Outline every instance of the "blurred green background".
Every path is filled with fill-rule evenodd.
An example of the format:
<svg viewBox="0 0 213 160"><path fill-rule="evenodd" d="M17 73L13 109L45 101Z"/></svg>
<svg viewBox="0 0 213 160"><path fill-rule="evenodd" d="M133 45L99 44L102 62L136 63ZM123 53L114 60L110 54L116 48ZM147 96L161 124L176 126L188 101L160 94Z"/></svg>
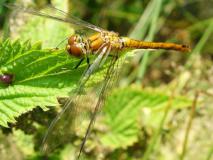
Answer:
<svg viewBox="0 0 213 160"><path fill-rule="evenodd" d="M84 150L83 154L85 159L110 160L181 160L185 159L208 160L212 159L213 147L213 128L212 123L213 105L213 35L213 17L213 0L112 0L51 0L21 0L0 0L0 38L3 44L8 38L12 47L18 45L14 43L16 39L24 49L25 40L30 40L32 44L40 42L44 48L54 48L66 37L75 31L67 25L56 21L44 20L32 15L26 17L23 13L12 15L10 10L4 7L3 3L17 3L36 7L40 9L50 4L86 21L108 30L113 30L123 36L128 36L132 38L149 41L172 42L189 45L192 50L189 54L170 51L153 51L139 50L126 52L126 64L123 68L124 72L117 87L107 98L103 110L103 114L99 115ZM21 115L15 116L17 123L9 123L9 127L1 127L0 138L0 160L43 159L39 151L40 143L44 133L44 128L58 112L54 110L44 111L35 105L33 110ZM61 147L57 152L52 154L48 159L72 159L73 152L77 152L74 144L78 144L83 135L77 135L72 143ZM63 94L68 90L56 91L57 95ZM2 118L6 111L0 108ZM85 29L78 32L90 32ZM63 63L63 57L57 63ZM4 87L0 89L5 92ZM1 102L5 98L0 98Z"/></svg>

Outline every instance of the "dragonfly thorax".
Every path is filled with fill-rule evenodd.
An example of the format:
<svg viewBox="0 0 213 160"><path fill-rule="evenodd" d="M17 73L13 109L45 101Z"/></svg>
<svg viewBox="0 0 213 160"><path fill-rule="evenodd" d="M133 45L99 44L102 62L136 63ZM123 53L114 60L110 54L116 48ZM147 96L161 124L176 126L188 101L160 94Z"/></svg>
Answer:
<svg viewBox="0 0 213 160"><path fill-rule="evenodd" d="M79 35L73 35L69 37L67 47L66 45L66 49L70 55L77 57L80 57L78 58L85 56L86 52L87 54L88 46L88 42L85 40Z"/></svg>
<svg viewBox="0 0 213 160"><path fill-rule="evenodd" d="M103 32L95 34L89 37L89 43L91 44L89 44L92 51L96 51L100 48L104 46L109 46L113 49L111 50L118 50L122 49L123 45L123 42L121 38L119 37L118 33L113 32L103 31Z"/></svg>

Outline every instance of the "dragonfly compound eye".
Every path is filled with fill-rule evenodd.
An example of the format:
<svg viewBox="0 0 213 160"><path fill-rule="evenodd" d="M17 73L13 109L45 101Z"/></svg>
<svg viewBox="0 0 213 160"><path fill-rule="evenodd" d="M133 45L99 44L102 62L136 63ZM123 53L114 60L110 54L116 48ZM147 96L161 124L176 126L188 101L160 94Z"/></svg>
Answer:
<svg viewBox="0 0 213 160"><path fill-rule="evenodd" d="M77 38L77 36L73 35L74 36L70 36L68 40L68 44L71 45L72 45L76 42Z"/></svg>
<svg viewBox="0 0 213 160"><path fill-rule="evenodd" d="M71 55L77 57L81 57L85 54L83 54L81 48L76 45L78 44L74 44L72 45L68 44L66 47L67 52Z"/></svg>
<svg viewBox="0 0 213 160"><path fill-rule="evenodd" d="M68 43L66 47L67 52L71 55L77 57L82 57L84 55L80 46L81 42L79 42L78 38L75 34L74 36L72 36L68 39Z"/></svg>

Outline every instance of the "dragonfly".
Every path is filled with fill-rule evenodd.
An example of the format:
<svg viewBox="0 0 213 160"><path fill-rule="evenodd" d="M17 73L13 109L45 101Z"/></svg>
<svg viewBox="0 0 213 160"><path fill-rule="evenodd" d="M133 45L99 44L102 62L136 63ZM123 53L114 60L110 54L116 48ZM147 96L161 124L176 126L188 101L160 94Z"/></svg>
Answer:
<svg viewBox="0 0 213 160"><path fill-rule="evenodd" d="M190 48L186 45L173 43L153 42L142 41L121 36L115 32L106 30L102 28L82 20L52 6L48 6L45 10L38 10L17 4L6 4L7 7L13 10L19 10L34 15L59 21L70 24L76 28L82 28L93 31L94 33L89 35L85 34L74 34L67 38L67 44L65 48L68 54L80 59L75 68L76 70L85 59L88 65L88 66L82 75L76 89L72 93L68 99L67 97L63 104L63 108L61 111L51 123L44 137L42 144L42 152L49 153L72 137L72 133L75 125L79 127L85 117L89 117L89 122L87 125L84 136L77 155L77 159L79 159L83 150L97 115L104 103L107 93L113 85L116 76L118 76L118 61L122 51L126 49L132 50L135 49L158 49L173 50L183 52L189 52ZM88 115L87 112L79 109L81 106L77 105L81 101L85 105L86 101L84 96L82 96L82 91L85 87L87 82L90 80L97 69L104 65L108 59L110 59L108 63L104 77L98 91L98 98L92 101L91 114ZM90 59L91 55L96 57L91 64ZM70 137L66 134L63 133L69 133ZM88 96L88 98L93 98L92 96Z"/></svg>

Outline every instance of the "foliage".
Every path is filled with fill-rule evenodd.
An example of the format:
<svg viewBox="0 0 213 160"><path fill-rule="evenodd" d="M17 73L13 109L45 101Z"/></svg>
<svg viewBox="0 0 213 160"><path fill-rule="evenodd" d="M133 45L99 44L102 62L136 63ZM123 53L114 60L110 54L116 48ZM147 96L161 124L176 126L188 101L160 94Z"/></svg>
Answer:
<svg viewBox="0 0 213 160"><path fill-rule="evenodd" d="M66 97L69 90L74 87L81 75L80 71L82 67L77 71L72 69L77 61L71 58L62 51L41 50L41 44L39 43L32 45L27 41L22 44L18 40L13 43L8 40L1 43L1 64L1 73L9 73L15 76L11 84L7 85L2 82L0 93L1 101L1 125L7 127L8 127L7 123L16 123L15 118L18 117L24 113L29 111L38 106L46 110L48 106L56 106L58 103L56 97ZM105 147L107 146L113 149L118 148L125 148L134 144L137 140L137 135L139 134L140 128L137 116L138 118L141 108L161 108L166 106L168 100L168 96L159 94L158 93L154 94L147 91L143 91L125 88L120 90L115 90L113 94L107 100L104 110L104 123L108 128L108 134L106 134L101 137L101 141ZM174 100L174 106L179 107L189 106L192 102L178 98ZM128 119L123 123L122 124L123 119Z"/></svg>
<svg viewBox="0 0 213 160"><path fill-rule="evenodd" d="M98 25L125 35L129 33L129 37L154 41L173 41L191 44L193 52L185 55L179 53L169 54L163 51L157 51L153 53L149 51L140 53L135 51L130 53L138 53L131 57L131 62L125 63L122 67L126 72L120 81L119 85L111 91L107 97L101 113L97 117L95 124L86 144L83 154L85 159L157 159L179 159L184 158L211 159L212 147L211 135L212 131L211 119L212 111L212 74L211 70L212 64L212 18L211 5L203 5L213 2L207 1L189 1L155 0L149 1L145 0L95 1L88 0L63 2L56 0L51 0L52 3L63 10L68 8L68 12L78 16L87 21L94 23L101 22ZM21 16L17 14L15 18L19 22L10 24L10 37L0 43L0 75L13 75L12 83L6 83L0 80L0 125L2 129L0 136L1 145L3 149L0 153L2 159L43 159L39 151L42 138L48 124L58 112L58 97L65 97L75 88L83 72L86 68L86 63L82 64L77 70L73 70L78 60L67 55L64 50L53 50L61 40L77 31L62 23L39 17L20 14ZM49 159L70 159L79 150L76 145L80 144L83 135L77 131L72 144L61 146L58 151L50 155ZM104 76L104 65L88 84L94 87ZM5 8L0 7L1 17L1 25L6 26L7 13ZM193 106L194 94L199 92L198 102L193 113L188 107ZM184 140L189 144L184 146L183 140L186 135L185 130L191 130L189 138ZM186 129L188 118L194 121L191 127ZM0 35L7 35L5 27L0 31ZM41 1L35 1L38 6L48 4ZM42 41L43 49L38 41ZM82 129L85 124L82 120ZM61 44L60 48L65 47Z"/></svg>
<svg viewBox="0 0 213 160"><path fill-rule="evenodd" d="M164 94L147 90L142 90L131 88L122 88L124 89L115 90L107 100L103 110L105 114L104 120L108 128L107 133L101 137L101 142L105 145L109 146L113 149L120 148L125 148L132 145L137 141L138 137L137 137L140 131L140 127L139 119L142 114L142 109L145 110L147 109L154 113L156 109L161 110L161 112L164 112L166 107L168 106L169 98L170 97ZM173 99L171 105L172 109L177 108L181 108L186 107L191 105L191 101L183 97L177 97ZM158 121L162 118L158 117Z"/></svg>
<svg viewBox="0 0 213 160"><path fill-rule="evenodd" d="M57 96L67 96L67 92L72 88L74 88L74 86L80 77L80 73L78 74L73 68L77 60L71 59L62 51L41 50L41 44L39 43L35 44L31 46L29 41L24 42L23 44L18 40L13 43L8 40L0 43L0 55L1 59L0 64L1 64L0 68L1 74L9 73L13 75L14 77L12 85L7 86L2 81L0 91L1 99L0 103L1 107L1 119L0 124L7 127L7 122L15 122L14 118L38 106L42 107L44 109L48 106L52 106L57 105Z"/></svg>

